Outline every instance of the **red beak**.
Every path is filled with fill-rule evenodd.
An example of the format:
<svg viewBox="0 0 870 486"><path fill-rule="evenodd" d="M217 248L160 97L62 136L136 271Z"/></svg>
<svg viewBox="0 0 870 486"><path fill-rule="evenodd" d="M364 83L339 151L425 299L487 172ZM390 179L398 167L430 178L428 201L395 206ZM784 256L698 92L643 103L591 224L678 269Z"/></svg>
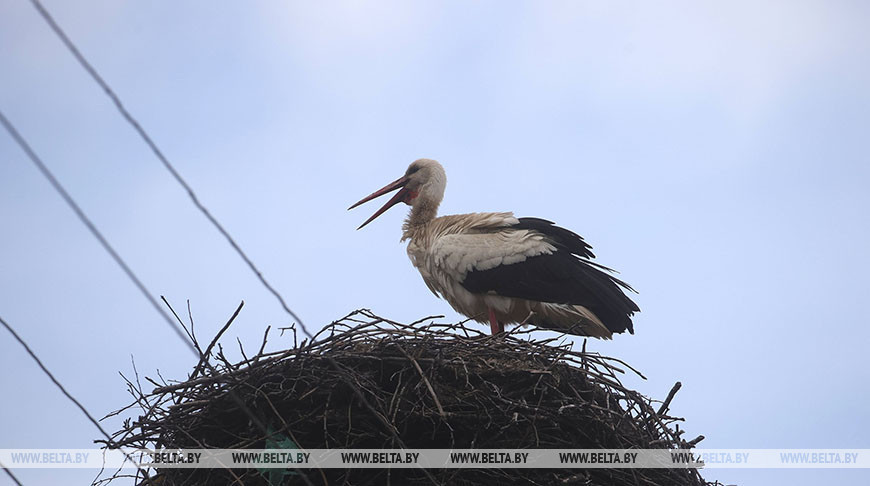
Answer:
<svg viewBox="0 0 870 486"><path fill-rule="evenodd" d="M398 203L404 201L409 191L405 187L408 181L407 177L403 176L379 190L364 198L347 209L352 209L366 202L388 193L397 189L401 189L382 207L360 226L356 229L360 229L365 226L383 213L388 209Z"/></svg>

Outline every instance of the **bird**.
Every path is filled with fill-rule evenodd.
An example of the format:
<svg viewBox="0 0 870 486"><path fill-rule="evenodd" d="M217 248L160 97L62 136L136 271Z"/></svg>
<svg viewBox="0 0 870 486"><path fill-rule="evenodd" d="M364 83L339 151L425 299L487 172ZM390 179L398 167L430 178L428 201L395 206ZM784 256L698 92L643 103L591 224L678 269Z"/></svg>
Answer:
<svg viewBox="0 0 870 486"><path fill-rule="evenodd" d="M591 246L579 235L548 220L531 217L516 218L512 212L489 212L436 216L444 195L447 181L445 170L439 162L429 159L419 159L410 164L403 176L352 205L349 210L393 191L398 192L357 229L361 229L399 202L409 205L410 211L403 224L401 242L408 241L407 254L428 287L435 295L445 300L459 313L482 324L489 323L492 335L504 332L506 324L528 325L572 335L611 339L614 333L635 333L631 317L641 310L625 293L634 291L631 286L613 275L615 271L596 262Z"/></svg>

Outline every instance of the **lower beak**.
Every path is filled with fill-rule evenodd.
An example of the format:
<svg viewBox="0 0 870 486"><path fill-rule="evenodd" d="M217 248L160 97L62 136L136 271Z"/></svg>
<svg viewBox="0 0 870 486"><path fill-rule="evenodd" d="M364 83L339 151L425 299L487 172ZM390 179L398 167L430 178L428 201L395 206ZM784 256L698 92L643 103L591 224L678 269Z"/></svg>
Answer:
<svg viewBox="0 0 870 486"><path fill-rule="evenodd" d="M383 213L391 207L404 200L408 192L405 186L408 182L407 178L403 176L379 190L364 198L347 209L352 209L364 203L395 190L400 189L390 200L361 225L356 229L360 229L365 226Z"/></svg>

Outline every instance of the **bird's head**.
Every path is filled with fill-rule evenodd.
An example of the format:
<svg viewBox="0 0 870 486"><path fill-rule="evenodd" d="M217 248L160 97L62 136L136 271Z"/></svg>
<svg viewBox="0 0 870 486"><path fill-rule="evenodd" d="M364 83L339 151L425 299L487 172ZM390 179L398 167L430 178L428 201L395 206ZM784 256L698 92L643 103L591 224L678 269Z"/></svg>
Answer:
<svg viewBox="0 0 870 486"><path fill-rule="evenodd" d="M382 214L391 207L401 202L414 207L420 205L433 205L436 209L443 197L446 186L446 174L443 168L437 161L429 159L419 159L410 164L403 176L379 190L364 198L350 207L352 209L366 202L398 189L391 199L357 229L360 229Z"/></svg>

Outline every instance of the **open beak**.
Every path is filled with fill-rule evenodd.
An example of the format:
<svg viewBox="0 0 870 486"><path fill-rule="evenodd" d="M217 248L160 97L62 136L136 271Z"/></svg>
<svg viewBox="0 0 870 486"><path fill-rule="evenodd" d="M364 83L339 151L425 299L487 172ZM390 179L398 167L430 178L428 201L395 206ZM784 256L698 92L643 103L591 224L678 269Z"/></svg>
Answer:
<svg viewBox="0 0 870 486"><path fill-rule="evenodd" d="M379 190L364 198L347 209L352 209L364 203L395 190L400 189L390 200L361 225L356 229L361 229L391 207L400 202L403 202L409 191L405 187L408 181L407 177L403 176Z"/></svg>

